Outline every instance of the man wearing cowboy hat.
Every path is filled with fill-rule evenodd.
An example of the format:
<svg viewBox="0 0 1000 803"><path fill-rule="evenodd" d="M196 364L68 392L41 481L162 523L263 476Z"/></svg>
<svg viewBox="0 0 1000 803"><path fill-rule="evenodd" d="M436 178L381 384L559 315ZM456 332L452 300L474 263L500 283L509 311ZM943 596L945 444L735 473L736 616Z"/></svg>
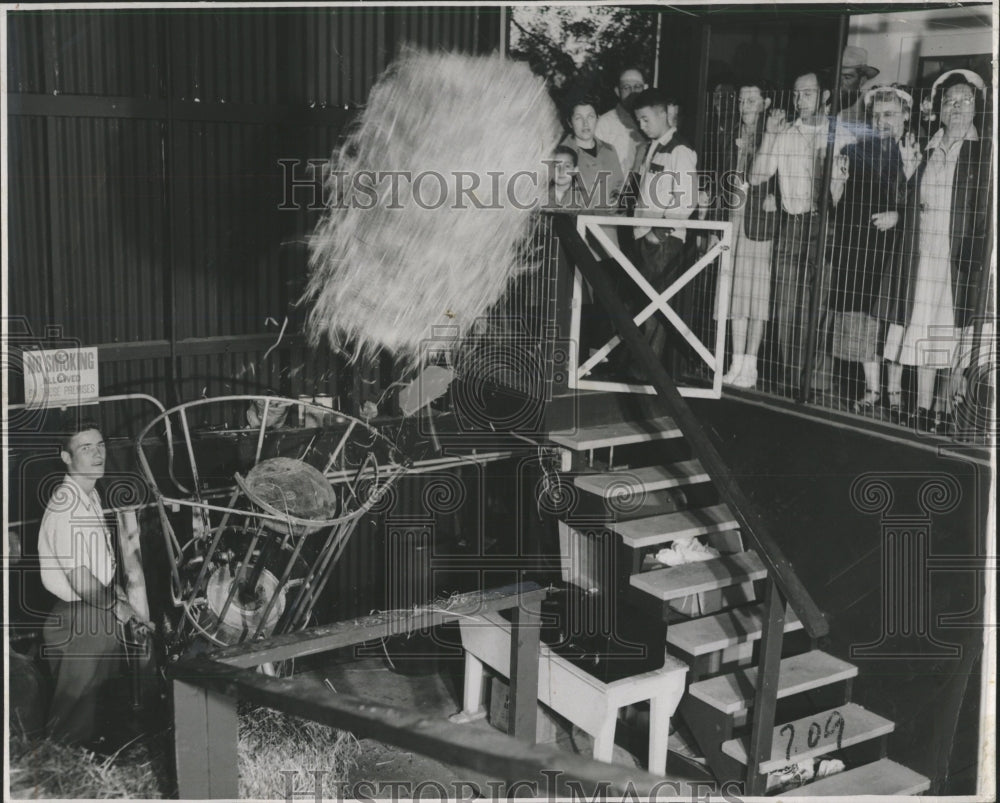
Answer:
<svg viewBox="0 0 1000 803"><path fill-rule="evenodd" d="M841 66L841 91L858 92L864 82L873 78L879 74L879 69L867 64L868 52L863 48L849 45L844 48Z"/></svg>
<svg viewBox="0 0 1000 803"><path fill-rule="evenodd" d="M852 128L865 125L865 111L863 99L860 93L862 85L879 74L880 70L868 64L868 52L863 48L849 45L844 48L841 61L840 86L843 106L838 115L838 122Z"/></svg>

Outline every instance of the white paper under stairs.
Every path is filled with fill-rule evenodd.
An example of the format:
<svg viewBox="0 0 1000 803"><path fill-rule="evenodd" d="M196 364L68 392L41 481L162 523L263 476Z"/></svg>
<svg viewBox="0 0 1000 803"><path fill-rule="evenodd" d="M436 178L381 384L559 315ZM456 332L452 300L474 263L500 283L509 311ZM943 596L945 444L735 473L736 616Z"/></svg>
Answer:
<svg viewBox="0 0 1000 803"><path fill-rule="evenodd" d="M748 551L718 557L713 559L650 571L632 575L629 582L633 587L662 601L677 599L690 595L723 588L739 583L763 579L768 573L755 552Z"/></svg>
<svg viewBox="0 0 1000 803"><path fill-rule="evenodd" d="M688 460L669 464L629 469L620 469L614 472L577 475L574 479L575 485L585 491L593 493L605 498L612 498L616 496L653 491L666 488L699 483L708 481L709 477L698 460Z"/></svg>
<svg viewBox="0 0 1000 803"><path fill-rule="evenodd" d="M805 759L813 758L890 733L894 730L894 723L854 703L848 703L833 709L817 713L793 722L775 726L773 733L772 752L770 759L761 763L759 772L768 773ZM744 765L747 760L747 747L749 736L722 742L722 752Z"/></svg>
<svg viewBox="0 0 1000 803"><path fill-rule="evenodd" d="M643 421L622 421L570 430L552 432L549 437L555 443L577 451L582 451L659 440L664 440L682 437L683 433L676 426L673 420L667 416Z"/></svg>
<svg viewBox="0 0 1000 803"><path fill-rule="evenodd" d="M636 549L665 544L677 539L703 535L737 529L739 524L726 504L720 504L704 508L697 508L609 524L610 529L620 535L625 545Z"/></svg>
<svg viewBox="0 0 1000 803"><path fill-rule="evenodd" d="M667 636L668 643L692 656L697 656L723 650L736 645L754 641L760 638L762 630L763 608L762 604L738 608L715 615L672 624L668 627ZM802 624L790 608L786 613L784 633L802 629Z"/></svg>
<svg viewBox="0 0 1000 803"><path fill-rule="evenodd" d="M929 779L914 771L887 758L883 759L842 772L789 791L786 795L797 797L829 796L852 797L867 795L899 796L920 794L930 787Z"/></svg>
<svg viewBox="0 0 1000 803"><path fill-rule="evenodd" d="M778 699L847 680L858 675L858 670L856 666L819 650L814 650L783 659L780 665L777 694ZM738 714L748 709L752 704L757 678L757 667L748 667L738 671L696 682L689 686L687 693L726 714Z"/></svg>

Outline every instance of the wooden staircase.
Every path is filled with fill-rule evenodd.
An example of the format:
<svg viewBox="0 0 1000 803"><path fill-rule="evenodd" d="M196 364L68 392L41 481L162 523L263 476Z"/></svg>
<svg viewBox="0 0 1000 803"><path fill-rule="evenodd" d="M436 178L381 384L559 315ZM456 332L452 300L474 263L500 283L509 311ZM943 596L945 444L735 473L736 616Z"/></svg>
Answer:
<svg viewBox="0 0 1000 803"><path fill-rule="evenodd" d="M689 664L688 687L677 711L717 781L743 781L746 795L784 792L796 795L915 794L930 788L928 779L886 758L886 739L895 724L850 700L857 667L821 650L779 588L758 541L748 549L739 514L723 499L698 457L685 450L684 432L670 416L638 421L619 421L549 433L552 442L563 449L561 482L571 483L582 498L583 516L565 515L559 527L577 540L570 562L582 555L607 555L609 550L588 548L596 538L614 539L617 568L611 574L615 588L588 588L591 593L609 594L666 623L667 652ZM691 538L719 555L667 567L655 559L656 552ZM847 768L822 778L826 759L840 759ZM798 781L777 785L796 764L806 773ZM569 582L582 573L593 583L594 570L569 568ZM603 523L595 525L595 510L604 510Z"/></svg>

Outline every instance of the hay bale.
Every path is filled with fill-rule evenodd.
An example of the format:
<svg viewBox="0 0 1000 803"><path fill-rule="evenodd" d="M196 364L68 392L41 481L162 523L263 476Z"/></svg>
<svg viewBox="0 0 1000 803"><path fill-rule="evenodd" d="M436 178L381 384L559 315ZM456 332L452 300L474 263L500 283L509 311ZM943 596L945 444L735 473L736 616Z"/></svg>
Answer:
<svg viewBox="0 0 1000 803"><path fill-rule="evenodd" d="M459 340L500 299L517 267L517 248L529 232L531 213L523 207L540 202L547 188L544 164L559 136L558 115L543 83L526 65L498 58L409 50L390 68L373 88L366 109L343 147L333 155L328 187L331 204L310 240L310 277L305 296L311 307L306 326L313 345L325 335L336 349L351 343L355 357L386 350L404 362L417 363L421 344L445 327ZM480 181L474 200L460 188ZM365 170L391 173L377 182ZM516 189L517 204L506 197L510 186ZM533 176L513 181L522 170ZM371 183L374 192L357 189Z"/></svg>

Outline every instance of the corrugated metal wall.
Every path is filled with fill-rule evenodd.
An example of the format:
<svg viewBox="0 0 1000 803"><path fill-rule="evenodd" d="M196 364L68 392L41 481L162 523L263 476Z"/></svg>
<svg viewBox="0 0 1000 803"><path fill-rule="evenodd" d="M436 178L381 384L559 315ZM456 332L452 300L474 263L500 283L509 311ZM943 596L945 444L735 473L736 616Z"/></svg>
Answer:
<svg viewBox="0 0 1000 803"><path fill-rule="evenodd" d="M101 392L146 391L170 404L201 396L271 387L286 393L322 391L349 403L340 365L332 354L307 350L297 332L302 313L292 307L304 287L306 255L303 243L319 212L304 208L280 209L288 180L280 160L302 160L292 175L301 181L306 160L327 158L354 109L363 104L374 81L404 44L492 53L500 45L500 9L429 9L280 9L18 12L8 14L9 128L11 201L9 311L24 318L39 340L53 327L86 345L101 345ZM287 314L291 317L281 345L263 362ZM12 401L20 401L21 377L11 375ZM299 187L295 199L305 208L308 188Z"/></svg>
<svg viewBox="0 0 1000 803"><path fill-rule="evenodd" d="M10 239L9 308L42 344L64 337L100 347L101 393L147 392L169 405L200 397L275 389L290 395L326 393L348 410L360 381L356 371L325 349L307 349L298 330L303 314L292 306L305 285L305 241L319 211L306 209L309 187L296 190L297 209L281 209L287 187L281 160L302 160L293 177L302 180L306 160L328 157L339 135L376 80L405 43L489 54L500 46L499 9L281 9L14 12L8 15ZM448 541L460 530L478 533L483 501L471 493L461 511L439 515L426 502L425 481L415 478L400 484L396 503L383 523L372 517L359 527L328 596L327 605L342 616L382 605L389 545L398 529L405 536L415 515ZM153 411L137 403L102 405L102 419L110 434L135 435ZM21 401L22 383L15 364L9 370L13 402ZM290 322L278 348L269 352L287 314ZM392 366L382 365L378 376L390 376Z"/></svg>

